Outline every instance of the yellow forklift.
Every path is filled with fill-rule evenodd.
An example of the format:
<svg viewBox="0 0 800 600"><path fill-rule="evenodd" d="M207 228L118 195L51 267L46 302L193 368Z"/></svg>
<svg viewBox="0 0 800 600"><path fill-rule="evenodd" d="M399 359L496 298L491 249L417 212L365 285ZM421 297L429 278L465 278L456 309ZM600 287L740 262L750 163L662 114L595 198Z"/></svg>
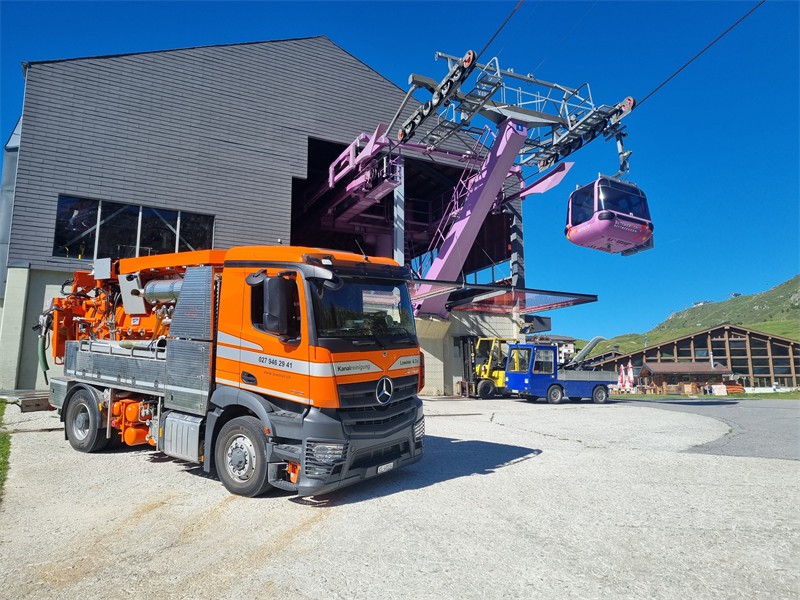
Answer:
<svg viewBox="0 0 800 600"><path fill-rule="evenodd" d="M465 384L462 388L462 395L486 399L505 394L505 375L506 361L508 354L508 345L517 343L516 339L493 338L464 338L463 353L465 360Z"/></svg>

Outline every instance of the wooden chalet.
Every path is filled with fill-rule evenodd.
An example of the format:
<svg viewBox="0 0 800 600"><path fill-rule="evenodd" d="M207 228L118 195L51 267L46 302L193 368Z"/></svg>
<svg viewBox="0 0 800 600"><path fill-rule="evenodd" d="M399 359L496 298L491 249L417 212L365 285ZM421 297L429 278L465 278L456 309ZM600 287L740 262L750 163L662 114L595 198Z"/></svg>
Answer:
<svg viewBox="0 0 800 600"><path fill-rule="evenodd" d="M661 393L701 393L704 386L734 381L747 388L772 388L791 389L800 387L800 341L769 334L732 324L721 324L714 327L661 343L627 354L595 356L591 358L589 364L600 369L619 371L620 366L632 365L636 385L645 390Z"/></svg>

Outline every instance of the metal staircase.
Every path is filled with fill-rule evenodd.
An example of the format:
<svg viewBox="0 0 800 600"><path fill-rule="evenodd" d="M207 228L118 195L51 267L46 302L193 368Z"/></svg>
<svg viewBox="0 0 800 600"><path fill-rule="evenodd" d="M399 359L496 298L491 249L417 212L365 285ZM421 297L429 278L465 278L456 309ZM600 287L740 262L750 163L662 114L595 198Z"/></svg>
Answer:
<svg viewBox="0 0 800 600"><path fill-rule="evenodd" d="M457 218L466 199L469 191L469 180L474 176L485 159L486 150L490 147L496 136L494 132L489 126L485 126L474 144L461 176L453 191L450 201L444 211L426 251L420 258L418 272L423 274L428 272L437 253L443 244L451 227Z"/></svg>

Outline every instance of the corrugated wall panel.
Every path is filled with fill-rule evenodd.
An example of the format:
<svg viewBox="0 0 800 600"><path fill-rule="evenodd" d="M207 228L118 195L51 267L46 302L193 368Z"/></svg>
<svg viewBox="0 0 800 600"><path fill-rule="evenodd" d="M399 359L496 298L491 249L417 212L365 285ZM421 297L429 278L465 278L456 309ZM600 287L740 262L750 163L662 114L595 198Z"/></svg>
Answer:
<svg viewBox="0 0 800 600"><path fill-rule="evenodd" d="M72 268L77 262L51 257L58 193L216 215L215 246L223 248L239 244L289 242L292 177L306 177L308 136L347 144L359 133L391 119L405 92L323 37L38 63L28 69L10 257L12 264L31 262L35 268Z"/></svg>

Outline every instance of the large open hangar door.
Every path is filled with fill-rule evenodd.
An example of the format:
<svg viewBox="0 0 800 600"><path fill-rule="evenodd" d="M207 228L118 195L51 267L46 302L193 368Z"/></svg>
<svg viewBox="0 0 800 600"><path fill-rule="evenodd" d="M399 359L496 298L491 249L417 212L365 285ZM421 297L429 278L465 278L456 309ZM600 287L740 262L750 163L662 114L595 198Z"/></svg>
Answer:
<svg viewBox="0 0 800 600"><path fill-rule="evenodd" d="M358 195L347 194L346 182L340 182L331 188L328 183L330 166L346 149L345 145L323 140L310 138L308 142L307 179L294 178L292 186L292 217L291 244L305 245L387 256L392 256L392 238L396 222L394 192L387 193L383 198L366 206L360 205ZM404 253L407 264L426 252L463 172L463 166L453 161L448 164L441 160L418 157L403 156L404 176L403 190L404 208L403 226L405 237ZM507 260L510 252L508 243L511 220L508 214L500 212L487 218L465 263L464 272L473 272Z"/></svg>

